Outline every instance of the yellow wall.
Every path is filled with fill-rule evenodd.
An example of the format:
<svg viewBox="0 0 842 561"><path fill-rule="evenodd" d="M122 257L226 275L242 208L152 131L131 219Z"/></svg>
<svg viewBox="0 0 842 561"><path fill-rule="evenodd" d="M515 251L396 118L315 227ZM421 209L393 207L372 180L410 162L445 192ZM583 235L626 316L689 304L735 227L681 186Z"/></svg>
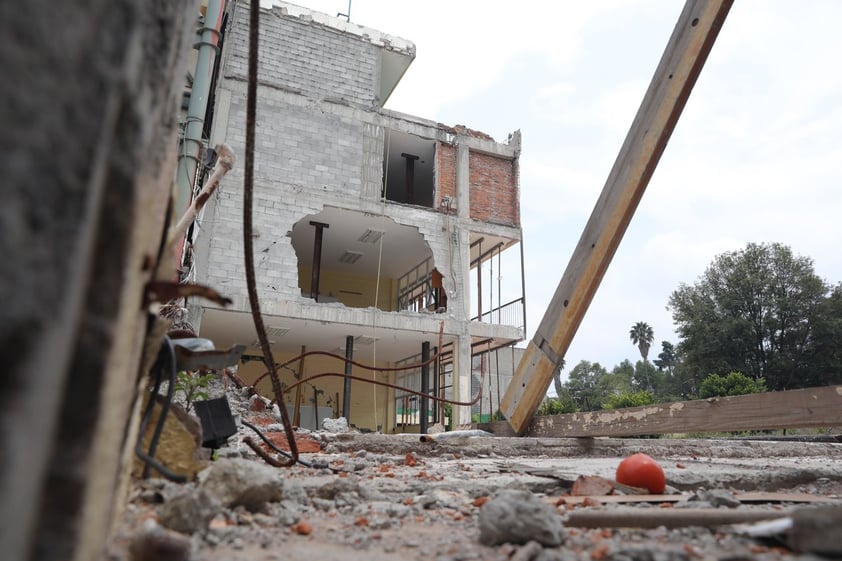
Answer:
<svg viewBox="0 0 842 561"><path fill-rule="evenodd" d="M348 307L365 308L373 305L375 295L378 291L376 277L321 269L320 273L319 294L323 296L332 296ZM381 277L378 296L378 308L385 311L394 311L397 306L396 283L392 278ZM309 295L312 270L306 267L299 267L299 285L303 294Z"/></svg>
<svg viewBox="0 0 842 561"><path fill-rule="evenodd" d="M300 400L301 405L312 405L314 386L325 392L317 397L320 408L328 405L328 399L338 416L342 416L343 393L344 375L344 355L339 359L318 355L304 358L304 379L324 373L335 373L340 375L323 376L301 385ZM353 380L351 386L351 412L349 422L359 428L375 430L379 424L384 432L390 431L393 424L392 415L392 405L389 401L391 392L388 388L360 381ZM250 361L240 365L238 375L249 385L267 370L261 361ZM257 390L262 395L274 400L274 393L268 375L259 382ZM288 368L279 368L278 373L280 381L287 386L292 386L296 381ZM351 375L371 380L372 374L370 370L354 366ZM295 388L285 394L286 404L293 405L295 396ZM298 356L275 354L276 362L281 363ZM287 366L297 371L300 362L296 360ZM377 374L377 380L388 381L388 374ZM260 354L253 350L246 354ZM294 412L289 410L291 420ZM389 366L381 362L380 366Z"/></svg>

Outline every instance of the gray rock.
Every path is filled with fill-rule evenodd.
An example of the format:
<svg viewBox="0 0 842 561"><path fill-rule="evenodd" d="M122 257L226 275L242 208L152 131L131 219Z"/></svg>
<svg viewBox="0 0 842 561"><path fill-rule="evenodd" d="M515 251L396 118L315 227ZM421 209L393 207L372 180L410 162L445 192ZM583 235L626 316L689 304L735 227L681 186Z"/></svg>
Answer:
<svg viewBox="0 0 842 561"><path fill-rule="evenodd" d="M283 495L284 501L288 501L296 503L300 505L305 505L309 504L310 500L304 487L300 481L292 480L284 480L283 487Z"/></svg>
<svg viewBox="0 0 842 561"><path fill-rule="evenodd" d="M188 536L163 528L153 522L145 526L132 540L129 547L130 561L189 561L191 548L191 541Z"/></svg>
<svg viewBox="0 0 842 561"><path fill-rule="evenodd" d="M200 486L214 497L225 507L244 506L248 511L256 512L264 510L267 502L277 502L283 498L283 487L282 472L268 465L244 459L224 459L216 462L209 468L200 474Z"/></svg>
<svg viewBox="0 0 842 561"><path fill-rule="evenodd" d="M291 526L300 520L301 516L301 507L297 504L293 502L285 500L278 504L275 510L277 521L284 526Z"/></svg>
<svg viewBox="0 0 842 561"><path fill-rule="evenodd" d="M701 501L709 504L715 507L723 507L734 508L738 507L742 504L740 500L735 497L734 493L723 489L718 489L708 490L702 489L688 499L688 501Z"/></svg>
<svg viewBox="0 0 842 561"><path fill-rule="evenodd" d="M533 540L543 545L553 547L562 544L565 534L560 515L551 506L539 500L531 492L515 490L503 490L481 508L479 515L480 543L490 546L506 543L523 544Z"/></svg>
<svg viewBox="0 0 842 561"><path fill-rule="evenodd" d="M337 478L328 482L316 489L315 493L318 498L330 500L334 500L340 496L346 496L349 494L359 494L359 485L344 478Z"/></svg>
<svg viewBox="0 0 842 561"><path fill-rule="evenodd" d="M173 498L159 507L158 512L161 523L166 527L179 532L190 534L206 530L210 521L221 509L221 504L204 489L199 489L187 492Z"/></svg>
<svg viewBox="0 0 842 561"><path fill-rule="evenodd" d="M322 424L323 429L329 432L336 433L343 433L348 432L349 428L347 419L343 417L340 417L336 419L324 418Z"/></svg>

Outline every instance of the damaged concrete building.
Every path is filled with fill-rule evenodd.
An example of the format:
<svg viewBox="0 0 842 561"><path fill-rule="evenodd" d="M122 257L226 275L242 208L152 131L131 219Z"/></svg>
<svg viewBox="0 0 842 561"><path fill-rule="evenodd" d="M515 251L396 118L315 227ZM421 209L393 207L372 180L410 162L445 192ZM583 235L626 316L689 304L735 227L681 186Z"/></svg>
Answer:
<svg viewBox="0 0 842 561"><path fill-rule="evenodd" d="M323 418L344 416L361 430L415 432L435 422L457 426L472 422L469 406L448 407L423 403L417 395L356 379L348 385L342 374L414 389L465 403L485 377L486 398L472 410L485 421L499 409L499 397L520 355L512 346L525 337L525 307L518 173L521 138L518 130L503 143L464 126L449 126L382 107L417 54L412 42L290 4L281 3L262 12L255 164L254 240L257 286L275 361L282 364L305 352L322 351L338 356L309 355L281 370L281 382L287 385L318 374L335 373L298 386L287 403L297 425L316 429ZM228 174L190 232L182 266L185 280L213 287L234 301L226 308L200 301L191 304L190 324L219 348L237 343L249 345L238 373L249 383L265 371L253 324L243 271L242 214L243 169L238 165ZM242 156L245 143L249 3L212 3L209 20L218 6L221 24L221 48L204 126L208 148L224 142ZM343 357L376 368L347 367ZM437 356L427 371L417 365ZM270 395L268 379L257 387ZM489 399L488 386L497 384Z"/></svg>

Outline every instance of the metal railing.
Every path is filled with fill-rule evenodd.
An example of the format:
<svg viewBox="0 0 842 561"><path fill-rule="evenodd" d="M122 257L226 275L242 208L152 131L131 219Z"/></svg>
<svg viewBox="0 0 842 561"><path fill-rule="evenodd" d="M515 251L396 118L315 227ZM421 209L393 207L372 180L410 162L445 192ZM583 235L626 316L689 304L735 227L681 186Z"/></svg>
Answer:
<svg viewBox="0 0 842 561"><path fill-rule="evenodd" d="M513 326L524 329L525 325L525 319L524 298L522 297L510 302L499 306L472 318L472 321L477 321L499 325L506 325Z"/></svg>

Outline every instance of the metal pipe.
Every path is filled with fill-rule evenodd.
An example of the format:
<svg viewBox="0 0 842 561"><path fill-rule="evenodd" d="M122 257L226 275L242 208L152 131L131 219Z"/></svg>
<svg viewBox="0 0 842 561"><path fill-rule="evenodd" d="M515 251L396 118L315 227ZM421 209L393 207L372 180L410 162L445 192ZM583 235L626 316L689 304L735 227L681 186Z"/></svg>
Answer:
<svg viewBox="0 0 842 561"><path fill-rule="evenodd" d="M478 252L480 256L477 261L477 318L479 322L482 322L482 279L481 281L482 273L482 258L481 260L482 252L482 240L480 240L478 246Z"/></svg>
<svg viewBox="0 0 842 561"><path fill-rule="evenodd" d="M429 366L430 348L430 344L427 340L422 343L421 361L423 365L421 368L421 386L420 391L425 395L421 398L420 409L420 433L424 434L428 431L429 415L429 399L427 395L429 392L429 376L430 370Z"/></svg>
<svg viewBox="0 0 842 561"><path fill-rule="evenodd" d="M343 390L343 403L342 416L350 423L351 386L352 363L353 357L353 348L354 336L346 336L346 351L345 355L346 359L344 372L345 374Z"/></svg>
<svg viewBox="0 0 842 561"><path fill-rule="evenodd" d="M196 45L198 53L179 156L176 179L177 185L175 206L176 216L187 209L191 199L203 144L202 135L212 80L215 60L219 50L219 41L224 12L225 0L209 0Z"/></svg>

